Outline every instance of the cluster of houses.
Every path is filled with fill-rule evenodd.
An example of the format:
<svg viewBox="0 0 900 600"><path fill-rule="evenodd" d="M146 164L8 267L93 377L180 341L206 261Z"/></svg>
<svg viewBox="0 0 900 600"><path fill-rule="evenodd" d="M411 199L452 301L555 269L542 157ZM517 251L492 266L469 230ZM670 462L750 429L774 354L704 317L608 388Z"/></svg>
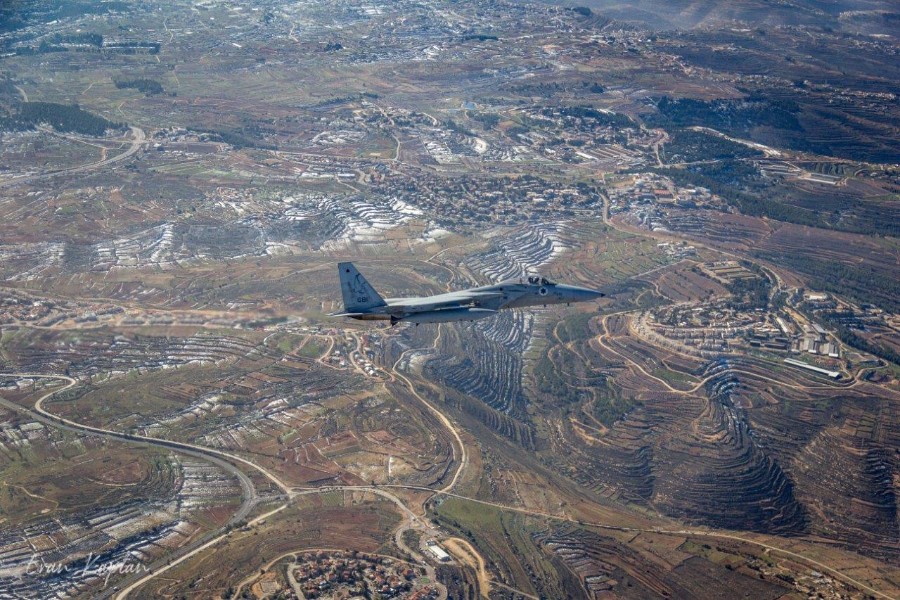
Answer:
<svg viewBox="0 0 900 600"><path fill-rule="evenodd" d="M438 596L438 590L432 585L416 585L420 573L407 564L388 558L360 553L318 551L305 553L301 562L290 567L289 579L294 580L308 599L323 599L353 597L357 596L380 599L398 598L405 600L432 600Z"/></svg>

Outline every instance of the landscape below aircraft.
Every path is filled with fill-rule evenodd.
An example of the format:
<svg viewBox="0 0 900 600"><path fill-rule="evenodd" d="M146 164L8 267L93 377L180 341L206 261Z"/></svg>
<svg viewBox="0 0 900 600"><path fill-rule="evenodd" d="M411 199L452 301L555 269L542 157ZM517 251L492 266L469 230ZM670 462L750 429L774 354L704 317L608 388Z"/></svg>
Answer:
<svg viewBox="0 0 900 600"><path fill-rule="evenodd" d="M604 297L603 293L591 289L554 283L542 277L532 276L523 279L507 281L496 284L426 297L400 298L382 298L350 261L338 264L339 276L345 311L331 315L347 317L359 320L389 320L392 326L398 322L427 323L438 323L458 321L471 321L491 316L503 309L589 301Z"/></svg>

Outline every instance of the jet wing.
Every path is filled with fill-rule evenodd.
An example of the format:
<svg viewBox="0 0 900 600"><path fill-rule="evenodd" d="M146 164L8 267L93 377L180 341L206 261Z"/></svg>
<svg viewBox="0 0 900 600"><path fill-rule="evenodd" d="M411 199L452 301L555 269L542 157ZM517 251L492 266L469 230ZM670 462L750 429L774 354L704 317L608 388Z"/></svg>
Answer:
<svg viewBox="0 0 900 600"><path fill-rule="evenodd" d="M385 300L388 306L392 308L401 308L413 312L425 310L432 310L445 308L464 307L482 301L498 298L504 295L499 292L477 291L459 291L427 297L415 298L390 298Z"/></svg>

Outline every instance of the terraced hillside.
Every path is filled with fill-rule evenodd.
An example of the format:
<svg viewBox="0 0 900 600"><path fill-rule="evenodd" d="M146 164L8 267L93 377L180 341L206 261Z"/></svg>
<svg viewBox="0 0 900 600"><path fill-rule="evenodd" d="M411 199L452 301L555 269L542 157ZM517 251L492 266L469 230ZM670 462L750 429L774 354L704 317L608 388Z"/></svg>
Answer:
<svg viewBox="0 0 900 600"><path fill-rule="evenodd" d="M532 443L526 416L528 398L522 383L528 354L534 342L534 332L541 320L540 316L525 312L514 311L503 313L492 319L476 322L471 326L455 327L442 339L437 356L427 362L425 372L427 376L488 407L488 412L470 407L470 411L482 412L482 418L504 434L528 446ZM504 233L488 250L465 258L463 265L467 270L493 281L521 278L528 274L537 273L554 262L577 242L568 224L558 223L547 225L535 225ZM456 357L449 349L454 347L466 347L467 353ZM520 422L515 424L500 415L508 415Z"/></svg>
<svg viewBox="0 0 900 600"><path fill-rule="evenodd" d="M558 382L576 390L598 376L609 392L576 396L576 404L562 413L554 427L543 429L548 443L568 455L576 466L571 475L600 494L642 503L687 521L721 527L792 535L820 533L876 556L897 556L898 519L889 449L897 435L897 422L884 391L837 382L827 385L798 373L786 373L765 361L736 356L704 362L683 357L673 360L664 349L637 345L629 333L628 318L601 319L598 336L557 346L549 355L558 369L568 372L576 368L583 385L563 376ZM840 508L829 498L853 498L853 509ZM608 407L601 414L614 416L605 422L598 419L597 405ZM770 377L774 371L791 379L779 383Z"/></svg>
<svg viewBox="0 0 900 600"><path fill-rule="evenodd" d="M336 582L353 597L440 598L824 598L900 598L900 318L898 10L886 0L760 2L439 0L164 0L0 2L0 597L100 599L337 597ZM434 324L349 319L335 264L351 260L384 298L424 297L533 275L606 293L590 301L505 311L477 321Z"/></svg>
<svg viewBox="0 0 900 600"><path fill-rule="evenodd" d="M73 596L90 593L97 577L103 578L108 570L137 556L149 562L190 542L192 538L224 524L235 509L242 490L232 474L206 462L162 452L141 456L123 445L72 434L62 434L39 422L23 421L4 409L5 425L0 434L0 469L5 483L0 495L0 506L6 526L0 538L0 593L13 596L45 597L64 584ZM83 563L81 568L42 570L46 577L33 577L38 565L71 565ZM102 474L92 471L94 461L103 465ZM85 505L87 495L97 500Z"/></svg>

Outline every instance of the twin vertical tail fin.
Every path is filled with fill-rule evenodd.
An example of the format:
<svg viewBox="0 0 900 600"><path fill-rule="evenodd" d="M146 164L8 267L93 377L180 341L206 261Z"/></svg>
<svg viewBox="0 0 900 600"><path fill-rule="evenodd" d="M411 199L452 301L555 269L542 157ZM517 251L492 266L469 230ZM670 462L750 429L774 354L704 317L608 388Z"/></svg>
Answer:
<svg viewBox="0 0 900 600"><path fill-rule="evenodd" d="M386 305L384 300L355 267L351 262L342 262L338 264L339 276L344 304L345 313L354 313L365 312L369 309Z"/></svg>

